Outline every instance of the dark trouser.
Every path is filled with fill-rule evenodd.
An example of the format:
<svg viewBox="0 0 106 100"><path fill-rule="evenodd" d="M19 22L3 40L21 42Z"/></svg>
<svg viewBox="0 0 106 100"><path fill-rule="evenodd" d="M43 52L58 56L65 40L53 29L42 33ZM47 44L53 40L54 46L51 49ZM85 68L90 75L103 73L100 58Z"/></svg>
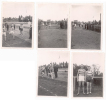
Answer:
<svg viewBox="0 0 106 100"><path fill-rule="evenodd" d="M55 72L55 78L59 77L58 76L57 72Z"/></svg>

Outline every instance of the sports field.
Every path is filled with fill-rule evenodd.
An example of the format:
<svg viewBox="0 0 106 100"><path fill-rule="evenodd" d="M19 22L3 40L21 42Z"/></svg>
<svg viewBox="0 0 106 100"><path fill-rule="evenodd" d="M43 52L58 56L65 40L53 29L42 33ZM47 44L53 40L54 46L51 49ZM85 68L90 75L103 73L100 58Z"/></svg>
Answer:
<svg viewBox="0 0 106 100"><path fill-rule="evenodd" d="M14 40L12 34L9 34L9 33L11 30L11 24L13 23L8 23L9 25L9 29L6 33L6 42L3 35L2 36L2 47L30 47L28 48L32 47L32 41L33 40L29 39L29 27L27 23L22 22L17 22L19 23L15 23L15 32L14 30L15 34L14 32L15 37ZM23 23L23 28L24 26L23 30L23 34L21 35L20 36L19 25L22 23Z"/></svg>
<svg viewBox="0 0 106 100"><path fill-rule="evenodd" d="M48 26L42 26L38 35L38 48L67 48L67 29L62 29L58 28L61 26L57 25L51 25L50 27Z"/></svg>
<svg viewBox="0 0 106 100"><path fill-rule="evenodd" d="M38 81L38 95L47 96L67 96L67 82L68 74L67 69L63 70L65 69L61 70L63 69L59 69L58 76L58 78L50 79L52 78L43 77L39 76Z"/></svg>
<svg viewBox="0 0 106 100"><path fill-rule="evenodd" d="M99 51L101 44L101 33L89 30L84 29L79 27L75 27L77 28L72 29L71 40L71 49L98 49Z"/></svg>

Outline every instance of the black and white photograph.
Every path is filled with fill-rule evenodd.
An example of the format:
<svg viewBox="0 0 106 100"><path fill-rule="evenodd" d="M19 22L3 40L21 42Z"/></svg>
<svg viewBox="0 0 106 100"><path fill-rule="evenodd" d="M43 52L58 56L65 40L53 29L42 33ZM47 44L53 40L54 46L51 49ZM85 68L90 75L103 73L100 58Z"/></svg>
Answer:
<svg viewBox="0 0 106 100"><path fill-rule="evenodd" d="M95 50L100 50L101 48L101 42L102 26L102 5L98 4L86 4L80 5L82 4L78 4L76 5L72 5L71 18L72 16L71 25L71 49L80 49Z"/></svg>
<svg viewBox="0 0 106 100"><path fill-rule="evenodd" d="M87 53L83 52L85 53L73 53L72 61L73 75L73 97L101 97L102 99L103 95L103 89L104 89L103 87L104 83L103 85L104 69L105 61L104 56L105 58L104 53Z"/></svg>
<svg viewBox="0 0 106 100"><path fill-rule="evenodd" d="M60 96L67 97L68 95L68 79L69 65L70 53L67 51L49 51L45 52L38 52L38 96Z"/></svg>
<svg viewBox="0 0 106 100"><path fill-rule="evenodd" d="M37 12L38 20L37 18L38 22L38 48L67 48L68 46L67 35L68 37L67 33L67 29L68 13L68 6L67 4L51 3L38 3Z"/></svg>
<svg viewBox="0 0 106 100"><path fill-rule="evenodd" d="M26 3L28 2L3 2L2 5L2 47L16 47L27 48L25 47L30 48L32 48L32 44L33 34L32 35L33 27L32 29L33 25L34 7L34 3L30 2Z"/></svg>

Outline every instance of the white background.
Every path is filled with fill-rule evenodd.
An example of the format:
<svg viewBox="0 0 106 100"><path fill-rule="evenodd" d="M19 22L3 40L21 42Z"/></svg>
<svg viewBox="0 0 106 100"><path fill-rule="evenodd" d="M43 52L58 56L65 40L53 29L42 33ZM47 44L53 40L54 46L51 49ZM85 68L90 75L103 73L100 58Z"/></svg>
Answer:
<svg viewBox="0 0 106 100"><path fill-rule="evenodd" d="M65 99L67 100L74 99L76 98L72 98L72 93L73 93L71 88L72 86L71 81L72 83L71 72L71 67L70 65L69 85L68 92L69 94L67 98L63 97L38 97L37 94L37 57L37 53L38 49L37 48L36 49L37 45L36 39L37 41L36 34L36 6L37 2L62 3L103 3L103 31L102 50L100 51L89 51L87 50L84 52L105 52L106 54L105 49L105 34L106 25L105 27L106 17L105 13L106 11L106 1L104 0L17 0L19 2L35 2L35 12L34 29L34 48L32 49L0 49L0 100L35 100L47 99L45 100L54 99L56 100L61 99ZM104 94L105 94L103 99L106 99L106 89L105 85L106 81L106 77L105 79L104 84ZM0 2L0 8L1 6L1 2L4 1L15 1L16 3L16 0L2 0ZM71 55L71 52L77 52L79 51L77 50L72 50L68 49L68 52L69 50ZM1 33L1 23L0 25L0 35ZM83 50L82 50L78 52L83 52L85 51ZM0 10L0 17L1 15L1 8ZM1 41L1 34L0 36L0 43ZM70 41L69 43L69 49L70 47ZM95 98L91 98L95 100L97 99ZM1 17L0 19L0 24L1 22ZM71 63L71 58L70 61ZM106 68L105 71L106 73ZM77 97L76 99L78 99ZM85 97L84 99L86 99Z"/></svg>

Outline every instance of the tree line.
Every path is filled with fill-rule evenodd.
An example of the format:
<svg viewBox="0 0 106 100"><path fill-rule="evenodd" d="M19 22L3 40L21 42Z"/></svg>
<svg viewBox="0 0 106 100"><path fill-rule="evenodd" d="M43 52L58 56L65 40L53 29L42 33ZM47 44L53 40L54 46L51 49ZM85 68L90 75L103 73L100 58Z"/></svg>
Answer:
<svg viewBox="0 0 106 100"><path fill-rule="evenodd" d="M30 22L28 21L32 22L32 16L28 15L30 16L26 16L24 17L21 15L20 14L18 18L14 17L10 17L6 18L3 17L3 22Z"/></svg>
<svg viewBox="0 0 106 100"><path fill-rule="evenodd" d="M92 67L94 76L98 76L103 77L103 73L101 72L100 71L100 66L99 66L95 64L93 64ZM73 76L77 76L78 69L82 68L81 67L81 65L73 64ZM88 65L83 65L83 67L87 72L88 68L89 67L91 66Z"/></svg>

